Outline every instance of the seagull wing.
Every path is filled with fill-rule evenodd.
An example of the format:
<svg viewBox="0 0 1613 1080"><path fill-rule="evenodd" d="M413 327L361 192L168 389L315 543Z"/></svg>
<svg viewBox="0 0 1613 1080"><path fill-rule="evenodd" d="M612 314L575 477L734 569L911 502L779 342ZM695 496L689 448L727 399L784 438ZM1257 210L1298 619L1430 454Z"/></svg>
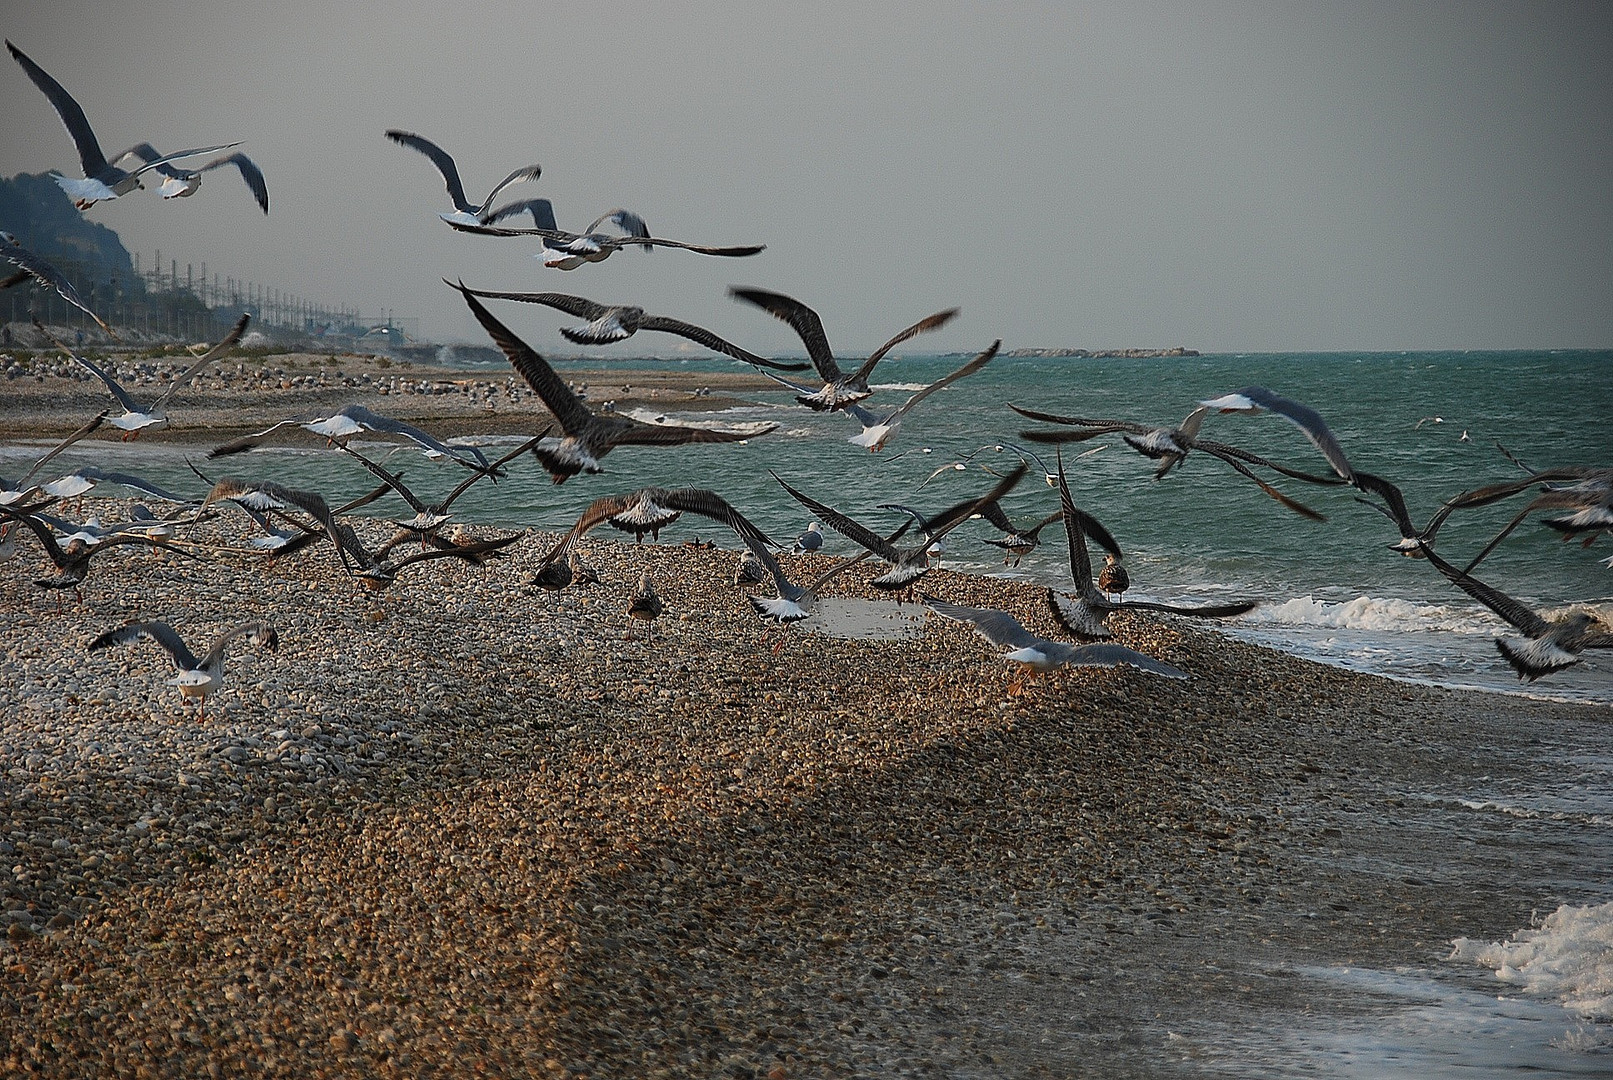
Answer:
<svg viewBox="0 0 1613 1080"><path fill-rule="evenodd" d="M236 153L200 166L196 171L202 172L228 165L234 165L265 215L269 214L269 197L265 179L261 170L249 157L241 153Z"/></svg>
<svg viewBox="0 0 1613 1080"><path fill-rule="evenodd" d="M619 247L640 246L648 250L654 247L666 247L690 251L711 256L732 257L745 257L755 255L766 249L766 245L712 246L699 245L663 238L631 236L610 238L609 244Z"/></svg>
<svg viewBox="0 0 1613 1080"><path fill-rule="evenodd" d="M52 264L40 256L18 244L0 243L0 256L19 267L25 276L31 276L40 283L56 291L64 300L88 314L107 333L112 334L111 328L85 303L68 278Z"/></svg>
<svg viewBox="0 0 1613 1080"><path fill-rule="evenodd" d="M685 488L670 491L660 500L662 505L671 510L696 513L721 523L729 528L752 548L757 544L765 546L772 545L772 541L728 502L714 492L706 489Z"/></svg>
<svg viewBox="0 0 1613 1080"><path fill-rule="evenodd" d="M16 484L15 490L21 491L28 480L38 473L46 464L70 446L99 428L108 414L104 411L68 436L35 462Z"/></svg>
<svg viewBox="0 0 1613 1080"><path fill-rule="evenodd" d="M208 667L221 663L225 648L238 638L246 636L272 650L278 648L278 634L271 623L261 620L250 620L239 624L222 632L216 636L207 654L201 661L199 666Z"/></svg>
<svg viewBox="0 0 1613 1080"><path fill-rule="evenodd" d="M864 526L835 510L815 500L794 488L777 475L769 470L779 484L793 497L814 512L821 521L881 558L893 563L901 558L901 552L886 540Z"/></svg>
<svg viewBox="0 0 1613 1080"><path fill-rule="evenodd" d="M93 640L86 647L88 651L94 651L114 645L128 643L143 639L155 641L170 653L178 670L183 672L197 669L201 664L185 643L168 623L160 621L145 622L131 622L117 629L104 633Z"/></svg>
<svg viewBox="0 0 1613 1080"><path fill-rule="evenodd" d="M799 371L807 369L810 365L806 363L781 363L763 358L727 341L707 329L673 318L656 315L647 315L639 320L638 329L671 333L695 342L711 350L740 360L757 367L783 371Z"/></svg>
<svg viewBox="0 0 1613 1080"><path fill-rule="evenodd" d="M915 393L900 406L884 417L883 422L887 423L904 415L922 400L937 391L979 371L996 356L1001 344L1000 339L963 366Z"/></svg>
<svg viewBox="0 0 1613 1080"><path fill-rule="evenodd" d="M1050 645L1054 643L1042 638L1028 630L1017 618L1002 610L975 608L948 603L926 595L921 595L922 602L937 614L949 619L968 623L983 638L995 645L1012 649Z"/></svg>
<svg viewBox="0 0 1613 1080"><path fill-rule="evenodd" d="M879 362L895 346L921 333L941 327L959 314L960 309L952 308L927 317L901 331L869 356L852 376L850 382L865 381Z"/></svg>
<svg viewBox="0 0 1613 1080"><path fill-rule="evenodd" d="M729 287L730 295L759 307L791 326L803 341L810 359L818 374L828 384L843 380L843 374L834 359L819 316L813 309L793 298L766 290L744 287Z"/></svg>
<svg viewBox="0 0 1613 1080"><path fill-rule="evenodd" d="M1339 476L1349 482L1355 475L1341 446L1320 414L1312 408L1260 386L1249 386L1229 394L1199 403L1203 406L1223 412L1247 412L1270 411L1282 416L1299 428L1324 457Z"/></svg>
<svg viewBox="0 0 1613 1080"><path fill-rule="evenodd" d="M1060 455L1057 476L1061 506L1067 537L1072 578L1080 599L1090 604L1108 605L1095 588L1090 559L1083 530L1082 519L1087 516L1076 510L1068 485Z"/></svg>
<svg viewBox="0 0 1613 1080"><path fill-rule="evenodd" d="M480 206L475 209L475 213L479 219L483 219L497 195L507 187L519 182L536 179L541 175L542 170L540 165L532 164L514 170L494 187Z"/></svg>
<svg viewBox="0 0 1613 1080"><path fill-rule="evenodd" d="M94 177L107 171L109 166L81 107L65 88L7 39L8 50L39 89L47 96L75 144L85 177Z"/></svg>
<svg viewBox="0 0 1613 1080"><path fill-rule="evenodd" d="M1500 617L1531 638L1538 638L1550 629L1550 624L1536 612L1515 599L1457 569L1440 557L1430 548L1423 546L1422 551L1428 562L1449 580Z"/></svg>
<svg viewBox="0 0 1613 1080"><path fill-rule="evenodd" d="M251 318L250 312L241 316L228 333L189 367L177 376L163 394L157 400L152 407L153 412L160 409L170 400L177 391L189 382L208 365L228 353L241 339Z"/></svg>
<svg viewBox="0 0 1613 1080"><path fill-rule="evenodd" d="M594 419L594 415L566 385L543 358L494 317L461 282L458 286L445 282L460 290L472 312L515 368L540 398L568 434L578 431Z"/></svg>
<svg viewBox="0 0 1613 1080"><path fill-rule="evenodd" d="M115 380L103 369L91 361L77 354L52 335L36 319L33 324L63 352L70 358L88 370L105 384L119 404L127 412L138 412L142 409Z"/></svg>
<svg viewBox="0 0 1613 1080"><path fill-rule="evenodd" d="M456 209L467 214L477 215L477 208L468 202L454 159L444 150L431 141L413 133L397 130L389 130L384 133L388 139L426 155L438 169L444 179L447 192Z"/></svg>
<svg viewBox="0 0 1613 1080"><path fill-rule="evenodd" d="M1096 666L1109 667L1129 665L1145 671L1171 678L1186 679L1190 676L1180 669L1137 651L1115 643L1104 642L1077 646L1065 646L1069 651L1059 650L1054 654L1065 663L1071 666Z"/></svg>
<svg viewBox="0 0 1613 1080"><path fill-rule="evenodd" d="M548 306L576 317L592 321L601 318L612 309L608 306L579 296L549 292L512 292L471 289L466 288L466 292L477 297L491 299L501 299Z"/></svg>

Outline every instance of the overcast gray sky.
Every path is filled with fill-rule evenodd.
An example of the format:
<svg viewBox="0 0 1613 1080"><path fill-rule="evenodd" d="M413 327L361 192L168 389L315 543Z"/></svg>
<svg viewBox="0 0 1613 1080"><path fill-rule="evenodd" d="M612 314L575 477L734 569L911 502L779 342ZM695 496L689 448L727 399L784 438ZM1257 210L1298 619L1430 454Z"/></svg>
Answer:
<svg viewBox="0 0 1613 1080"><path fill-rule="evenodd" d="M212 173L194 198L164 202L147 190L90 209L148 261L153 251L327 302L415 317L434 340L486 341L442 276L486 288L562 291L684 317L764 352L801 349L785 326L725 296L730 283L785 291L818 309L837 352L865 351L922 315L957 304L964 316L924 341L926 351L973 350L1000 336L1007 346L1187 346L1210 350L1605 347L1613 342L1613 5L1539 3L770 3L222 3L212 0L5 2L4 33L79 98L108 153L144 139L166 149L239 139L267 174L274 212L264 219L234 174ZM462 236L435 218L449 203L431 163L381 136L391 126L420 132L454 154L473 200L514 167L539 161L543 178L505 194L551 197L562 227L577 228L616 205L642 212L656 235L707 244L768 244L749 260L631 251L567 274L538 265L533 241ZM45 98L7 61L0 174L78 168L71 143ZM537 308L505 311L536 349L572 352L554 329L574 320Z"/></svg>

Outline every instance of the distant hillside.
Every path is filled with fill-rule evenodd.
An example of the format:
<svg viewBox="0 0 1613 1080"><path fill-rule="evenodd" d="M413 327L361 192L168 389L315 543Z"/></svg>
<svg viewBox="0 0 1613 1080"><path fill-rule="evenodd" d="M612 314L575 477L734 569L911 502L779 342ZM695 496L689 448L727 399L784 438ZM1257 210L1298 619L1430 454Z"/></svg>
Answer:
<svg viewBox="0 0 1613 1080"><path fill-rule="evenodd" d="M75 281L103 283L116 278L127 287L133 282L132 258L115 232L107 226L87 220L49 175L41 173L0 178L0 229L12 233L25 246L50 261Z"/></svg>

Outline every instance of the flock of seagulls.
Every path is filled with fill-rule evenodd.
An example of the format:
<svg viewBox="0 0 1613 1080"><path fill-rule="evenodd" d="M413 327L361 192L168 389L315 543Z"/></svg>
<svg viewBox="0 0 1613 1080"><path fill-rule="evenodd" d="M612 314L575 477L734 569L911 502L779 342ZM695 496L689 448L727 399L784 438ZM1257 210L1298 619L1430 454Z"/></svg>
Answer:
<svg viewBox="0 0 1613 1080"><path fill-rule="evenodd" d="M1143 610L1201 619L1224 619L1252 610L1254 601L1175 606L1120 598L1131 586L1122 550L1108 529L1074 501L1061 447L1113 435L1154 463L1161 480L1194 451L1223 462L1289 511L1318 521L1324 516L1276 487L1278 477L1319 485L1349 485L1397 527L1396 551L1420 558L1519 632L1497 646L1521 677L1532 680L1576 663L1586 649L1613 647L1613 635L1583 610L1549 618L1473 577L1472 572L1517 524L1536 511L1568 512L1545 523L1583 542L1613 530L1613 468L1524 468L1523 478L1457 494L1417 529L1396 484L1352 466L1340 442L1315 408L1252 385L1196 403L1179 425L1059 415L1016 405L1015 412L1049 427L1023 431L1023 441L1055 447L1055 467L1022 445L997 442L981 447L1017 460L989 489L930 515L898 503L882 504L908 519L887 535L773 472L774 480L814 518L794 543L803 577L783 563L783 549L727 499L711 489L654 487L594 498L542 561L532 584L552 592L599 580L576 548L600 524L651 539L687 513L731 529L744 549L733 576L759 618L783 628L808 618L830 581L869 558L886 565L869 583L898 598L913 595L951 532L970 520L984 520L1004 533L992 543L1014 562L1039 547L1042 530L1061 523L1068 547L1071 591L1046 590L1047 611L1073 642L1042 637L1007 612L965 606L922 592L916 598L937 616L969 625L1022 672L1012 691L1033 675L1067 667L1126 665L1161 678L1187 678L1186 671L1113 642L1107 620L1116 611ZM19 534L32 533L55 572L34 582L56 594L83 587L95 555L141 544L199 560L209 557L192 532L225 505L242 510L257 527L251 549L277 559L329 542L349 578L369 589L384 590L405 568L444 557L482 566L523 536L478 539L453 523L451 506L471 486L496 482L530 454L556 485L603 470L602 459L618 448L744 443L776 430L773 424L730 430L646 422L590 408L537 352L496 317L484 300L546 305L584 322L559 332L572 343L600 346L646 331L674 334L761 371L811 411L844 413L857 427L847 441L881 453L919 404L993 362L1001 341L894 407L869 406L873 370L896 346L949 324L960 312L950 307L914 322L848 370L835 359L819 313L794 297L755 287L732 287L731 296L790 325L805 346L807 363L773 361L685 320L569 294L476 289L445 279L553 417L549 425L497 460L355 403L326 416L296 416L213 448L209 460L234 459L280 433L307 432L370 472L380 484L361 498L334 508L322 495L264 479L208 478L201 498L171 493L136 476L88 470L41 480L55 455L105 424L131 438L165 427L174 395L241 341L246 317L178 374L154 402L141 405L107 370L59 341L55 345L103 383L117 405L85 423L13 481L0 480L0 560L17 558ZM544 267L572 271L628 247L664 247L727 258L755 256L765 245L710 247L655 237L638 212L613 208L577 234L558 229L550 200L531 197L493 206L503 191L542 177L537 163L513 168L477 205L468 199L455 160L436 143L406 130L388 129L384 138L429 158L445 184L452 210L438 216L455 230L495 237L537 237ZM235 167L265 214L270 206L263 172L231 142L162 155L148 142L107 160L81 108L62 85L8 41L13 58L52 104L74 143L84 176L54 179L81 210L135 191L154 173L162 198L189 197L213 168ZM201 658L164 622L132 621L91 641L92 651L149 639L173 656L179 693L202 702L223 683L224 650L239 638L272 650L279 640L270 622L249 621L223 631ZM1263 414L1278 415L1301 430L1328 467L1324 474L1293 467L1201 434L1210 417ZM1511 524L1461 570L1433 550L1439 526L1451 513L1539 490ZM441 499L415 493L398 470L350 445L361 432L390 438L466 473ZM104 481L177 506L165 516L145 509L114 528L71 521L49 510ZM345 518L388 495L401 499L415 516L395 519L395 537L372 551ZM17 270L2 286L31 279L88 311L61 273L5 236L0 252ZM1032 474L1058 490L1059 509L1017 526L1000 504ZM653 621L666 607L646 569L625 607L635 620ZM822 565L825 526L862 549L856 556ZM532 215L532 229L499 225L523 213ZM1106 562L1095 576L1089 542L1101 548ZM179 162L229 151L195 167ZM786 377L811 368L816 382Z"/></svg>

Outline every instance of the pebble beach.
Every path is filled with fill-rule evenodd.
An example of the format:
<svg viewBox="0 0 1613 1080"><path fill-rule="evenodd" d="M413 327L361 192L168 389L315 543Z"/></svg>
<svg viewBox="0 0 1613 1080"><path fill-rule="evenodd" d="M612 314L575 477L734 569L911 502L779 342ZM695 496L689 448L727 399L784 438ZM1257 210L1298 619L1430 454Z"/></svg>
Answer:
<svg viewBox="0 0 1613 1080"><path fill-rule="evenodd" d="M685 544L675 527L656 546L589 537L582 550L603 581L550 594L527 584L554 535L533 530L484 567L423 563L380 594L353 585L325 544L277 564L225 547L199 561L135 547L98 558L79 598L35 589L38 547L27 537L0 586L0 919L0 1074L52 1076L743 1077L1164 1075L1186 1059L1213 1075L1226 1052L1202 1018L1206 999L1238 1019L1297 1009L1284 971L1311 964L1430 965L1449 957L1452 938L1504 939L1546 902L1575 903L1573 849L1454 849L1440 839L1440 807L1391 794L1528 772L1532 753L1605 731L1613 709L1457 692L1358 675L1239 643L1181 621L1116 616L1117 640L1189 672L1181 682L1122 668L1068 670L1011 693L1014 673L966 627L936 619L854 636L821 617L783 631L761 624L732 582L734 551ZM374 359L270 358L245 364L291 373L189 388L164 439L211 441L297 412L357 400L410 422L532 430L543 410L495 378L488 393L379 390ZM243 617L275 621L278 651L236 643L204 719L168 685L168 656L148 642L87 654L86 642L131 618L168 620L196 646ZM105 403L100 386L31 371L0 383L7 439L63 434ZM1008 609L1039 633L1056 636L1039 587L935 570L923 589L954 603ZM694 388L631 371L603 394L689 402ZM627 596L647 568L667 608L653 624L627 618ZM874 601L861 566L835 580L837 597ZM86 497L105 522L127 516L128 501ZM784 557L793 574L831 565L819 556ZM408 372L415 385L467 379L464 374Z"/></svg>

